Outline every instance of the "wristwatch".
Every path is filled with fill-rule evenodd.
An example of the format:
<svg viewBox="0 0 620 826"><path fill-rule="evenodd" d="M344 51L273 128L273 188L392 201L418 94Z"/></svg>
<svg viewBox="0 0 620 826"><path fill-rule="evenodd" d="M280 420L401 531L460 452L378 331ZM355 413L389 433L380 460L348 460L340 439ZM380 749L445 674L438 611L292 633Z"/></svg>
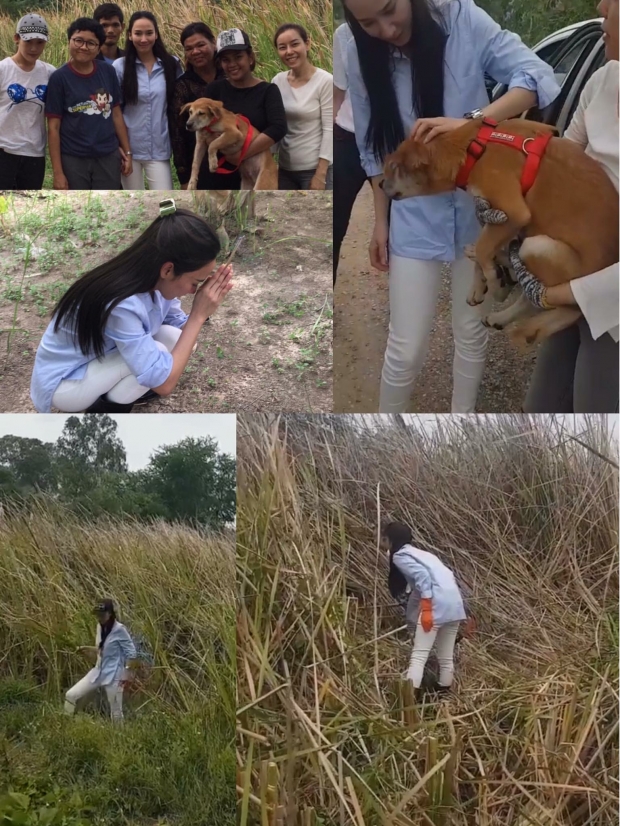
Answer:
<svg viewBox="0 0 620 826"><path fill-rule="evenodd" d="M482 110L478 108L471 111L472 112L465 113L463 117L466 119L483 119L485 116Z"/></svg>

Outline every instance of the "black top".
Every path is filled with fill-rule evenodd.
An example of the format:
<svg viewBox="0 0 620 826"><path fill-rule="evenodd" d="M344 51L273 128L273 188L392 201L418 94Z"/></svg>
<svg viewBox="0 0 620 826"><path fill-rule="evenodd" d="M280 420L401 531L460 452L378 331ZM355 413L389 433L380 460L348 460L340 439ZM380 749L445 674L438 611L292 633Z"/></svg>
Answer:
<svg viewBox="0 0 620 826"><path fill-rule="evenodd" d="M177 79L173 94L169 127L174 162L180 184L185 184L189 182L195 145L195 133L186 129L186 123L189 116L188 112L179 115L180 109L186 104L202 97L209 97L206 93L207 88L212 85L204 81L191 66ZM208 168L208 158L206 154L200 169L198 183L198 189L240 189L240 176L238 171L228 175L224 174L211 173ZM220 68L215 79L223 76Z"/></svg>
<svg viewBox="0 0 620 826"><path fill-rule="evenodd" d="M287 134L287 125L285 111L280 90L275 84L261 81L256 85L248 88L238 88L233 86L225 79L219 79L207 85L204 96L222 102L225 108L234 113L244 115L250 122L255 129L271 138L276 144Z"/></svg>
<svg viewBox="0 0 620 826"><path fill-rule="evenodd" d="M126 55L126 51L118 47L117 52L118 50L117 58L114 59L117 59ZM102 60L106 60L103 54L100 50L98 54L97 54L95 59Z"/></svg>

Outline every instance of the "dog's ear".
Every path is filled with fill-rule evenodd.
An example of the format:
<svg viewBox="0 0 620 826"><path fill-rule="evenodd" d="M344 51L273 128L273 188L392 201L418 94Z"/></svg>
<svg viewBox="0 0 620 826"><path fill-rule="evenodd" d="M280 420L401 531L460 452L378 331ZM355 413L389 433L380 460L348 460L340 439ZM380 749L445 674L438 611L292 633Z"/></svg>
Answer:
<svg viewBox="0 0 620 826"><path fill-rule="evenodd" d="M191 102L184 105L183 105L179 111L179 114L181 114L188 110L191 106L192 104Z"/></svg>
<svg viewBox="0 0 620 826"><path fill-rule="evenodd" d="M410 172L421 170L429 166L431 159L431 151L428 145L414 139L410 139L401 145L395 154L397 160L402 168Z"/></svg>
<svg viewBox="0 0 620 826"><path fill-rule="evenodd" d="M223 107L221 102L212 100L206 105L206 111L208 116L212 118L218 117L221 113Z"/></svg>

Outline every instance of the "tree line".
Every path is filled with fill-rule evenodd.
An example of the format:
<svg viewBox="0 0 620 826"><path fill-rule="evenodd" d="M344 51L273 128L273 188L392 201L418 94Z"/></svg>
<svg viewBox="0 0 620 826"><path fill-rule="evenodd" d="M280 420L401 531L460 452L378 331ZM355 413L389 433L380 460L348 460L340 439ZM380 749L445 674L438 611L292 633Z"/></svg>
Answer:
<svg viewBox="0 0 620 826"><path fill-rule="evenodd" d="M0 438L0 504L27 504L35 498L43 496L90 516L108 515L184 522L197 527L219 530L234 521L236 504L236 463L234 457L220 451L216 441L209 437L188 437L175 444L163 446L153 452L146 467L136 471L128 470L125 448L117 433L117 422L107 415L87 414L80 418L72 416L66 420L62 433L56 442L44 442L38 439L7 435Z"/></svg>

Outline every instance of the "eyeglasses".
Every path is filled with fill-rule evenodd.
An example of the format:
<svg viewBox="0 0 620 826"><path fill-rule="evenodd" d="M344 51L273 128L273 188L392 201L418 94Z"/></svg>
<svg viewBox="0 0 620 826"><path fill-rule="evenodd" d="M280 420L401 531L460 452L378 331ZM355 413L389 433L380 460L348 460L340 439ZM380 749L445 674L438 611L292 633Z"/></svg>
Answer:
<svg viewBox="0 0 620 826"><path fill-rule="evenodd" d="M95 50L99 45L98 41L85 40L81 38L72 38L71 42L75 47L80 48L84 47L89 50Z"/></svg>

